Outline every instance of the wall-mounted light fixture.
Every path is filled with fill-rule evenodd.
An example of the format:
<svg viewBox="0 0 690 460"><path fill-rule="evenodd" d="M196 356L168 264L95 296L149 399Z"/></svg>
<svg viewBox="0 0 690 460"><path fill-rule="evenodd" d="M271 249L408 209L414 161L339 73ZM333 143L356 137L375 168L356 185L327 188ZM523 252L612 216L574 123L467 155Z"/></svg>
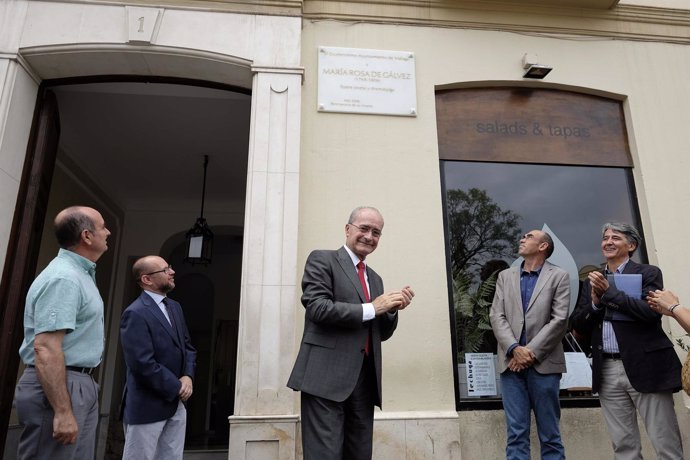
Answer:
<svg viewBox="0 0 690 460"><path fill-rule="evenodd" d="M538 58L536 54L525 54L522 61L523 67L526 70L522 78L533 79L541 79L545 78L547 74L553 70L553 67L546 65L538 64Z"/></svg>
<svg viewBox="0 0 690 460"><path fill-rule="evenodd" d="M200 217L198 217L194 225L186 234L186 248L184 261L193 264L202 264L206 265L211 263L211 257L214 235L203 216L206 186L206 177L208 161L208 155L204 155L203 170L204 168Z"/></svg>

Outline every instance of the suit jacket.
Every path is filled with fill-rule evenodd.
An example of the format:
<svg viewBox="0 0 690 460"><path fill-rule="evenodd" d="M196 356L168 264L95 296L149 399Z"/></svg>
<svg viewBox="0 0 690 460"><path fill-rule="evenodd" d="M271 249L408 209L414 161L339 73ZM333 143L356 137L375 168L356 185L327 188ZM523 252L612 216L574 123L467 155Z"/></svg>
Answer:
<svg viewBox="0 0 690 460"><path fill-rule="evenodd" d="M598 392L600 387L603 349L602 340L602 326L604 319L611 320L618 343L622 361L628 378L633 388L642 393L669 391L675 392L681 390L681 364L671 341L661 327L661 315L653 311L645 300L632 298L611 285L600 299L600 310L594 310L592 306L590 282L586 279L582 286L579 299L571 317L572 327L581 334L590 334L593 363L593 392ZM644 297L649 290L663 289L662 271L654 265L638 264L630 259L622 272L626 274L642 274L642 292ZM612 315L616 311L627 315L632 321L613 320Z"/></svg>
<svg viewBox="0 0 690 460"><path fill-rule="evenodd" d="M506 354L510 346L519 342L524 324L526 335L526 345L536 356L535 370L543 374L566 373L565 358L561 341L566 332L570 298L569 275L562 269L545 260L526 311L523 311L520 282L521 267L512 267L501 272L498 277L496 290L490 312L490 318L493 331L498 343L498 362L499 374L504 371L510 358Z"/></svg>
<svg viewBox="0 0 690 460"><path fill-rule="evenodd" d="M363 351L369 329L371 330L371 347L369 353L373 353L378 391L375 404L381 407L381 342L391 337L397 325L398 314L385 313L366 323L362 322L362 304L366 302L356 269L346 249L342 246L338 251L319 250L312 252L307 259L302 282L303 294L301 300L305 310L305 322L304 331L298 355L287 385L293 389L338 402L344 401L353 391L362 367L364 356ZM384 293L382 278L367 266L370 294L372 300Z"/></svg>
<svg viewBox="0 0 690 460"><path fill-rule="evenodd" d="M181 384L180 377L187 376L193 379L196 365L196 351L191 345L188 331L180 304L168 297L168 312L172 315L177 332L172 327L154 300L147 293L143 292L126 310L121 317L120 334L121 343L127 368L127 377L122 399L121 413L125 424L142 424L165 420L173 416L177 409Z"/></svg>

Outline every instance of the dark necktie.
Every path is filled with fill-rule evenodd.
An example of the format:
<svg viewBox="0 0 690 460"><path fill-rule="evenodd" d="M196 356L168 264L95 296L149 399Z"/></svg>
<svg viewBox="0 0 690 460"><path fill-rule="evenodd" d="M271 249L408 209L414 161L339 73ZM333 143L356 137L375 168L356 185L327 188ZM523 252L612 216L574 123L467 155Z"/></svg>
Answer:
<svg viewBox="0 0 690 460"><path fill-rule="evenodd" d="M365 278L365 265L361 260L357 265L358 276L361 284L366 302L369 303L370 301L370 297ZM370 343L370 332L369 330L366 340L364 349L365 355L369 355Z"/></svg>
<svg viewBox="0 0 690 460"><path fill-rule="evenodd" d="M166 297L162 299L162 302L164 306L170 323L173 330L176 331L176 327L174 319L170 307L169 309L168 301L167 297Z"/></svg>

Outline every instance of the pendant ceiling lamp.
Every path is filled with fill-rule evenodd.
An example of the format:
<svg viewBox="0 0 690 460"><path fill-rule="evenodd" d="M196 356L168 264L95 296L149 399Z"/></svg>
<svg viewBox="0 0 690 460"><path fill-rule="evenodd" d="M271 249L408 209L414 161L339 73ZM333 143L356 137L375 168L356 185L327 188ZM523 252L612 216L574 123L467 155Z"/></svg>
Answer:
<svg viewBox="0 0 690 460"><path fill-rule="evenodd" d="M211 259L214 235L203 216L205 199L207 167L209 160L208 155L204 155L203 172L203 181L200 217L198 217L194 225L186 234L186 248L184 262L195 264L202 264L207 265L211 263Z"/></svg>

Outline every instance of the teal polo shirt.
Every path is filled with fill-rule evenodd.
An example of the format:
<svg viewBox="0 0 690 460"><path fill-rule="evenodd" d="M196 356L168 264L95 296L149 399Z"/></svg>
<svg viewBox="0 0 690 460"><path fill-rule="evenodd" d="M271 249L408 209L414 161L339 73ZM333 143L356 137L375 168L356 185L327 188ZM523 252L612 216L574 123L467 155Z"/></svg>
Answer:
<svg viewBox="0 0 690 460"><path fill-rule="evenodd" d="M95 263L69 250L60 249L56 258L36 277L27 294L24 318L24 340L19 351L21 358L25 364L35 365L34 341L37 334L62 330L66 331L62 344L66 366L95 367L100 363L104 347L104 304L95 282Z"/></svg>

